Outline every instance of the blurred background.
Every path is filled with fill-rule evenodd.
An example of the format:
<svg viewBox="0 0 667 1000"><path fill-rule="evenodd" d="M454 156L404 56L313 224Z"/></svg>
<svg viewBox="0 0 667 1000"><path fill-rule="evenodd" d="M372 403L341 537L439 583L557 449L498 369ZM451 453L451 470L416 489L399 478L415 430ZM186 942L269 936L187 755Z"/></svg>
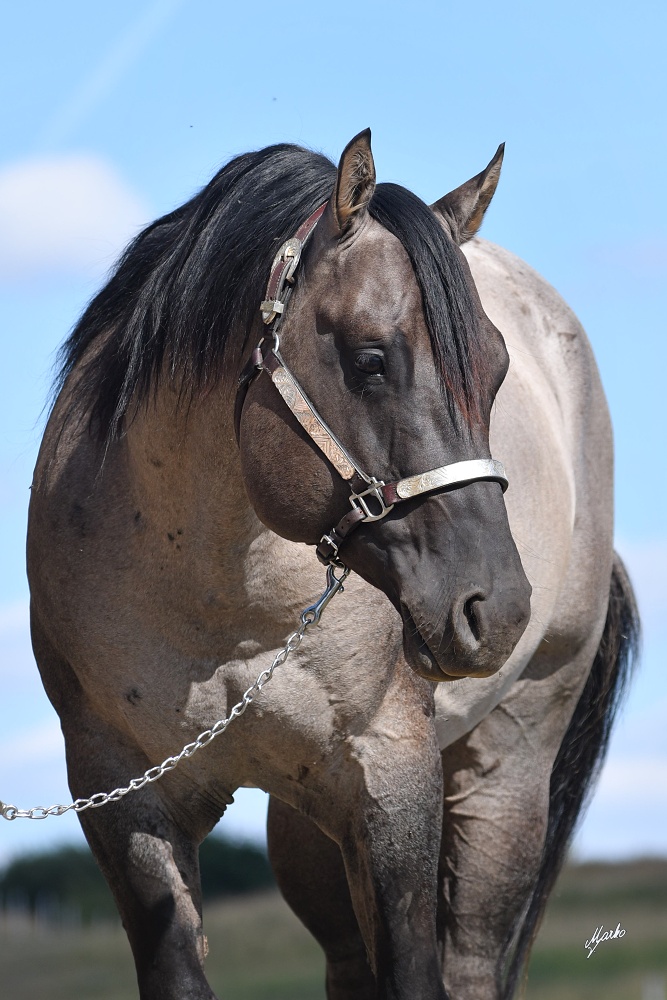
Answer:
<svg viewBox="0 0 667 1000"><path fill-rule="evenodd" d="M282 140L304 144L337 159L348 139L370 125L379 179L397 181L431 202L484 168L500 141L507 142L503 176L481 234L522 256L562 293L588 329L609 399L616 439L617 545L634 579L644 623L643 661L618 725L595 798L574 844L574 861L614 863L667 855L667 553L664 383L667 355L664 318L667 224L664 195L666 7L659 2L522 2L459 4L413 0L409 7L390 0L341 0L330 7L306 2L233 4L211 0L117 0L113 3L37 2L3 7L0 137L0 798L21 806L69 800L58 720L42 691L30 647L24 545L29 484L45 418L55 352L128 239L147 223L182 203L234 154ZM0 823L0 871L23 853L82 843L77 821L71 816L39 823ZM220 827L228 836L263 847L266 800L262 792L242 790ZM645 1000L664 996L650 979ZM625 942L611 942L606 949L618 953Z"/></svg>

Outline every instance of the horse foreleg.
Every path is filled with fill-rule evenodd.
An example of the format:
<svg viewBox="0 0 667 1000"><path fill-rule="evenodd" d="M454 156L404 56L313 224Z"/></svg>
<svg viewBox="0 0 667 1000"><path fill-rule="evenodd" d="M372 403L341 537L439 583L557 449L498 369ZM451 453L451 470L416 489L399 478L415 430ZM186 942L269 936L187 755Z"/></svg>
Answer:
<svg viewBox="0 0 667 1000"><path fill-rule="evenodd" d="M475 729L443 752L444 814L439 880L438 934L444 954L444 979L452 1000L508 1000L514 992L502 984L514 934L519 926L541 869L549 811L549 791L552 766L587 674L585 662L574 661L553 675L521 680Z"/></svg>
<svg viewBox="0 0 667 1000"><path fill-rule="evenodd" d="M147 1000L215 1000L204 974L205 941L202 930L200 888L197 844L172 819L161 792L150 785L118 802L81 813L80 818L86 837L114 895L133 952L141 999ZM70 786L74 795L88 795L94 791L113 788L144 768L144 760L124 745L114 731L107 729L98 720L79 715L76 721L76 736L66 737Z"/></svg>
<svg viewBox="0 0 667 1000"><path fill-rule="evenodd" d="M324 763L324 768L307 779L298 805L327 836L323 837L280 807L275 807L272 837L272 853L288 897L327 950L329 995L337 999L378 997L384 1000L445 1000L436 936L436 885L442 802L442 785L440 757L427 701L432 691L419 691L417 705L414 701L416 682L410 681L388 696L373 724L360 735L347 737ZM316 873L312 887L296 886L312 872ZM363 956L364 949L376 980L376 993ZM299 871L305 858L301 835L306 836L305 857L307 872ZM345 892L343 874L350 889Z"/></svg>
<svg viewBox="0 0 667 1000"><path fill-rule="evenodd" d="M386 1000L446 1000L439 960L435 924L437 863L440 835L439 822L442 798L442 779L439 755L435 743L431 754L430 740L396 738L396 731L402 729L410 715L389 720L385 731L358 742L356 759L360 779L340 842L352 903L378 984L378 996Z"/></svg>
<svg viewBox="0 0 667 1000"><path fill-rule="evenodd" d="M271 796L268 818L268 841L270 861L283 897L321 946L326 956L326 987L328 1000L376 1000L377 984L369 964L366 948L353 907L340 847L322 832L312 821L291 807Z"/></svg>

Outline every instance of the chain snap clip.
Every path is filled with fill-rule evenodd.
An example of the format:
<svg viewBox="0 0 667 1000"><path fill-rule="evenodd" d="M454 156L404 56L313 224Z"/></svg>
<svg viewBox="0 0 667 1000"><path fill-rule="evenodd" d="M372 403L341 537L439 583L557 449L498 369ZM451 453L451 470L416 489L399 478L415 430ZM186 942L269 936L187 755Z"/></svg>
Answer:
<svg viewBox="0 0 667 1000"><path fill-rule="evenodd" d="M304 626L318 623L323 612L327 605L338 592L342 593L344 589L343 584L350 572L349 568L343 566L340 577L336 577L334 565L330 564L327 567L327 586L323 594L318 600L303 611L301 617L301 621Z"/></svg>

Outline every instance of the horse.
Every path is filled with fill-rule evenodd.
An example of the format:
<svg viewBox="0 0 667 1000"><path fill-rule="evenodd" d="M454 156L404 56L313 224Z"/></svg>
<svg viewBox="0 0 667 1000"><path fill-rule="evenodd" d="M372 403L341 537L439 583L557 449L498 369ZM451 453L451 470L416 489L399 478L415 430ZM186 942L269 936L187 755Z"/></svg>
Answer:
<svg viewBox="0 0 667 1000"><path fill-rule="evenodd" d="M64 345L57 391L34 472L28 534L32 642L45 689L61 719L71 792L80 799L122 786L230 713L271 660L280 664L266 689L220 739L125 795L79 813L84 833L113 892L132 948L141 1000L209 1000L197 848L244 785L270 792L268 852L284 897L325 949L327 997L450 1000L511 997L583 800L602 758L613 714L632 662L638 622L631 586L612 545L612 451L608 412L584 330L553 289L517 258L475 236L498 183L503 147L481 173L430 206L399 185L377 183L368 129L348 143L337 167L324 156L286 143L234 158L195 197L136 236ZM321 561L328 569L327 601L349 571L343 594L306 618L308 635L278 655L301 607L321 589Z"/></svg>

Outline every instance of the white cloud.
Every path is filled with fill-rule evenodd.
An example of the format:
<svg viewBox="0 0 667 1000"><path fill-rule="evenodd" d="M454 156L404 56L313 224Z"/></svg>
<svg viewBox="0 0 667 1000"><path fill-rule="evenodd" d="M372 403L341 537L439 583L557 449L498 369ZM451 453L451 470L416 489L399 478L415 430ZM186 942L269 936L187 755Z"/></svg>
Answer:
<svg viewBox="0 0 667 1000"><path fill-rule="evenodd" d="M90 154L73 154L29 159L4 166L0 171L0 281L8 282L52 275L73 274L97 278L107 270L129 239L150 220L151 212L127 185L112 166L101 158Z"/></svg>

